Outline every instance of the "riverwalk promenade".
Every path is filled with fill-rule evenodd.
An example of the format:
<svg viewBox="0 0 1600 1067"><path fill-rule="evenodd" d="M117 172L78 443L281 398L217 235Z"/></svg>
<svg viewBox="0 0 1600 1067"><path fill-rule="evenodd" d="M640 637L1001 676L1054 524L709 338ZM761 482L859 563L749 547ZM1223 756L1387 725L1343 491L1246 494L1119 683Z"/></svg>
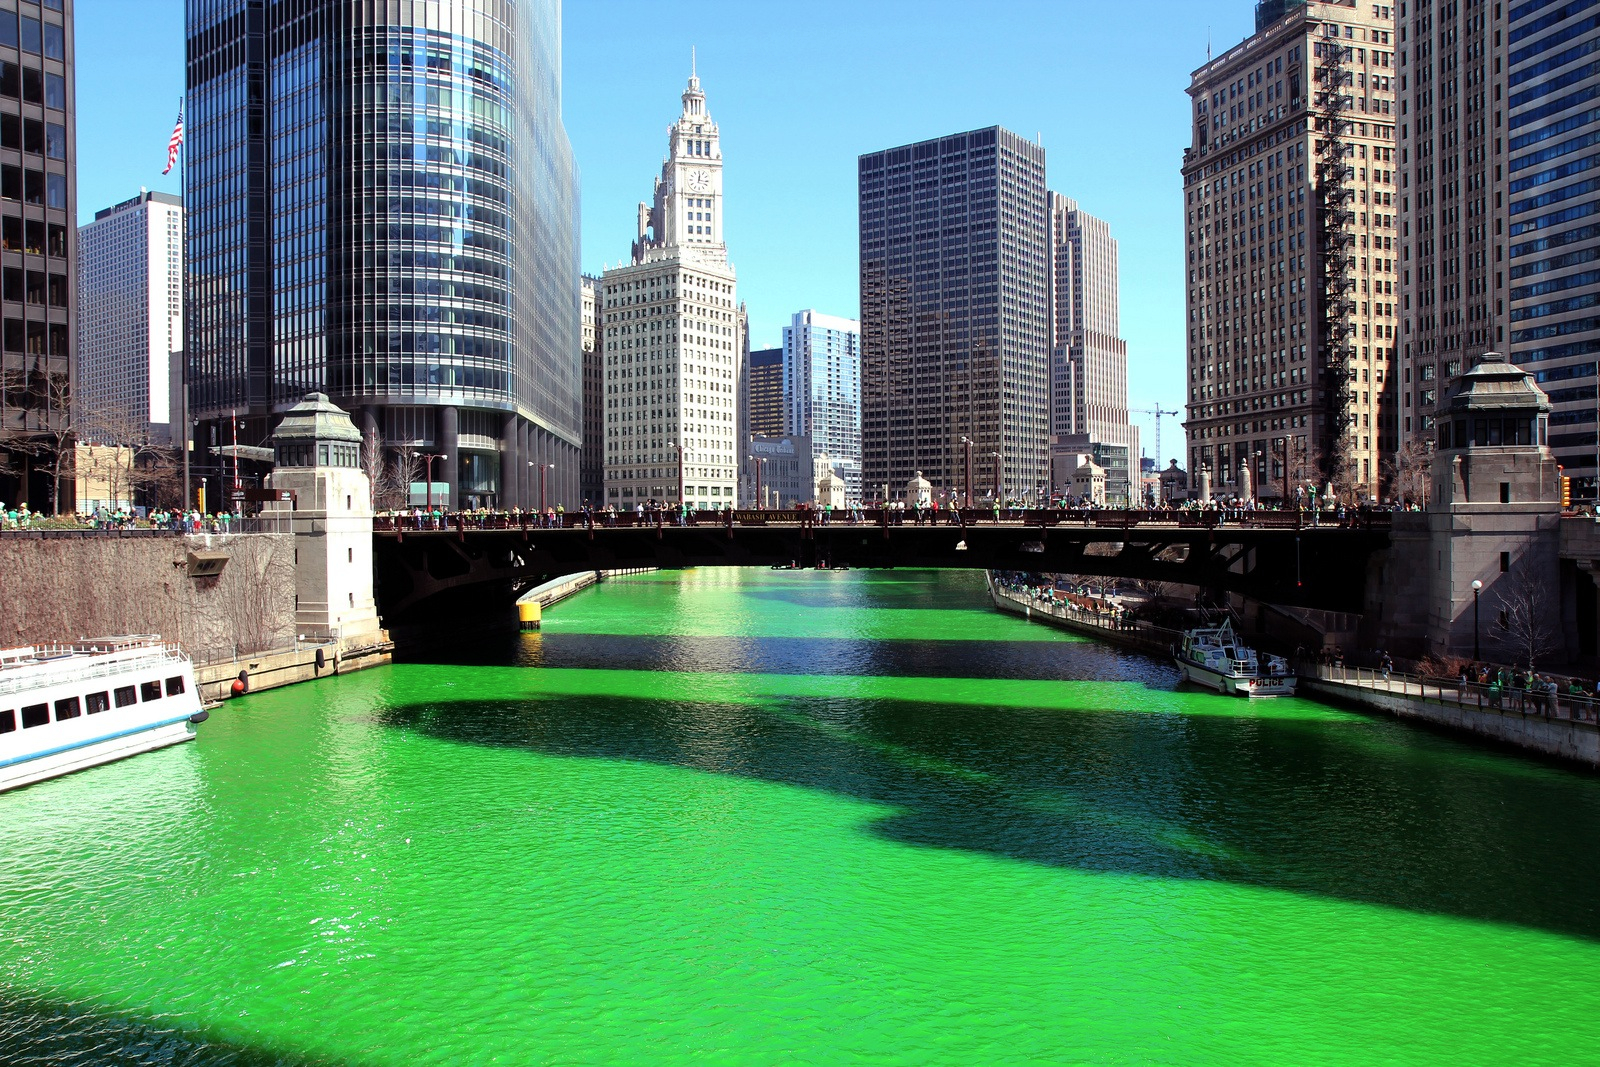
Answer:
<svg viewBox="0 0 1600 1067"><path fill-rule="evenodd" d="M1588 695L1534 691L1304 660L1296 664L1300 695L1438 726L1600 770L1600 702ZM1115 613L1090 611L1074 604L1005 587L988 576L992 602L1000 610L1160 658L1168 658L1182 634L1138 620L1125 622Z"/></svg>

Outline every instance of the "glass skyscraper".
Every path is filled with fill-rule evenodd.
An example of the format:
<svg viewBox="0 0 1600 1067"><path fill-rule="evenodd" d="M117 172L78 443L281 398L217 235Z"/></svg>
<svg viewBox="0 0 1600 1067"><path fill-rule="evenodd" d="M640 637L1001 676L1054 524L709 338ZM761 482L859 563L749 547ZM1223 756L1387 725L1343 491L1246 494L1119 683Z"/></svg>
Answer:
<svg viewBox="0 0 1600 1067"><path fill-rule="evenodd" d="M562 122L559 0L462 0L448 5L409 0L374 5L322 0L188 0L188 344L193 412L202 422L199 447L218 441L214 426L236 410L244 419L241 444L261 444L285 410L313 390L323 390L390 446L444 454L433 479L448 482L454 506L537 504L537 466L547 464L548 502L577 504L582 400L576 172Z"/></svg>
<svg viewBox="0 0 1600 1067"><path fill-rule="evenodd" d="M861 499L860 322L807 310L793 314L791 324L783 328L783 392L787 409L785 433L809 437L815 460L826 456L832 469L845 483L848 500Z"/></svg>
<svg viewBox="0 0 1600 1067"><path fill-rule="evenodd" d="M1048 475L1050 251L1043 148L997 126L860 156L858 160L862 350L863 494L870 500L884 489L897 496L918 470L938 491L963 493L969 439L975 499L982 500L998 485L1003 495L1033 493Z"/></svg>
<svg viewBox="0 0 1600 1067"><path fill-rule="evenodd" d="M1600 137L1600 23L1593 4L1508 3L1506 30L1506 180L1510 354L1515 362L1534 374L1550 397L1549 444L1573 481L1574 497L1596 499L1597 441L1596 435L1597 363L1600 353L1600 184L1593 172L1600 159L1593 146Z"/></svg>

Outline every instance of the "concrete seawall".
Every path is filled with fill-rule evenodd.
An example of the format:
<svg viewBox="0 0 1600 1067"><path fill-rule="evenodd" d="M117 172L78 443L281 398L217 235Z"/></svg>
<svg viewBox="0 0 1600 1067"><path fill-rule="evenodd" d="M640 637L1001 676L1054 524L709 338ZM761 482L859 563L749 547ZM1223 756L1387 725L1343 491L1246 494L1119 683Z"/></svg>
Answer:
<svg viewBox="0 0 1600 1067"><path fill-rule="evenodd" d="M1425 697L1426 688L1396 680L1394 689L1384 688L1381 682L1308 676L1302 671L1300 685L1302 693L1341 705L1382 712L1406 719L1416 720L1600 770L1600 726L1596 722L1525 712L1510 708L1477 707L1474 700L1458 701L1451 698L1455 691L1445 688L1440 697ZM1420 689L1423 693L1394 691L1403 685L1408 689ZM1339 669L1334 668L1325 670L1330 675Z"/></svg>
<svg viewBox="0 0 1600 1067"><path fill-rule="evenodd" d="M1576 705L1562 697L1551 715L1519 710L1508 696L1504 707L1496 709L1470 691L1464 699L1454 690L1396 678L1390 681L1341 668L1304 665L1300 671L1299 694L1343 706L1417 721L1595 769L1600 769L1600 723L1594 718L1572 718L1574 714L1597 716L1593 701ZM1060 605L1047 605L998 587L990 580L991 600L999 610L1165 660L1170 658L1172 644L1182 636L1173 631L1152 627L1130 630L1109 628L1075 616Z"/></svg>

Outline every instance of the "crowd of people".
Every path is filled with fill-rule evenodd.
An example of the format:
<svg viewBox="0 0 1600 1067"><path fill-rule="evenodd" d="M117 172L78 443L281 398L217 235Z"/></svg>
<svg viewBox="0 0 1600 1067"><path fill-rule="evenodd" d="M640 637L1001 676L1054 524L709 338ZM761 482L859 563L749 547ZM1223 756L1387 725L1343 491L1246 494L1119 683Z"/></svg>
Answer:
<svg viewBox="0 0 1600 1067"><path fill-rule="evenodd" d="M240 516L228 512L204 513L196 509L137 509L97 507L88 512L67 514L51 517L22 505L7 505L0 502L0 528L9 531L48 529L111 531L146 530L185 534L213 533L224 534L238 531L242 524Z"/></svg>

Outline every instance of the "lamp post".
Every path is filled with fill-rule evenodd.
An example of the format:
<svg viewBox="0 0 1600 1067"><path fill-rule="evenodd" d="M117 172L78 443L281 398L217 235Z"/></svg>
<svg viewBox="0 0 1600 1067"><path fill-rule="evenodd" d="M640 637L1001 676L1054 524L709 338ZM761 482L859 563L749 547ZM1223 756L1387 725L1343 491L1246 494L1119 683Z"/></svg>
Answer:
<svg viewBox="0 0 1600 1067"><path fill-rule="evenodd" d="M1482 580L1474 579L1471 584L1474 596L1474 661L1481 661L1481 655L1479 641L1479 595L1483 586Z"/></svg>
<svg viewBox="0 0 1600 1067"><path fill-rule="evenodd" d="M766 457L748 456L754 466L755 484L755 508L759 511L764 510L764 503L762 493L762 484L761 475L762 467L767 461Z"/></svg>
<svg viewBox="0 0 1600 1067"><path fill-rule="evenodd" d="M972 497L972 459L974 442L968 436L961 436L960 443L965 447L965 474L962 506L970 508Z"/></svg>
<svg viewBox="0 0 1600 1067"><path fill-rule="evenodd" d="M684 463L684 456L685 450L682 444L675 442L668 442L669 447L677 451L678 481L678 499L680 514L686 514Z"/></svg>
<svg viewBox="0 0 1600 1067"><path fill-rule="evenodd" d="M554 463L530 463L539 468L539 486L540 512L542 516L546 509L546 471L554 468Z"/></svg>
<svg viewBox="0 0 1600 1067"><path fill-rule="evenodd" d="M1254 476L1251 482L1251 502L1257 502L1260 494L1259 484L1261 477L1260 472L1264 473L1265 469L1261 462L1264 454L1259 450L1251 452L1253 472Z"/></svg>
<svg viewBox="0 0 1600 1067"><path fill-rule="evenodd" d="M994 502L997 507L1001 505L1002 482L1002 454L998 452L985 453L986 457L994 460L994 481L993 496Z"/></svg>
<svg viewBox="0 0 1600 1067"><path fill-rule="evenodd" d="M432 471L432 464L434 460L445 460L449 457L445 454L422 453L418 456L425 462L425 476L426 486L425 491L426 507L431 517L432 499L431 489L433 480Z"/></svg>

